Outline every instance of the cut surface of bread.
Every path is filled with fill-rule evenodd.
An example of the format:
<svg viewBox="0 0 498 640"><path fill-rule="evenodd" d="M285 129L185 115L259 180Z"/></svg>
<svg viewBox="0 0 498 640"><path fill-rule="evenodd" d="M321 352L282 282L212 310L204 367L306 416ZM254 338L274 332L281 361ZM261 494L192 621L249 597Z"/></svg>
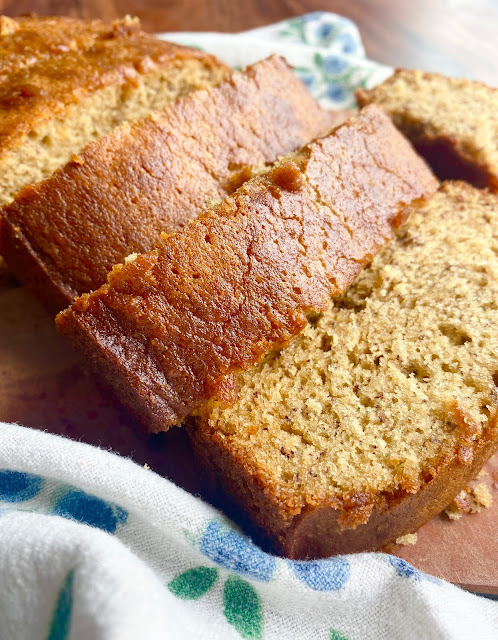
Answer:
<svg viewBox="0 0 498 640"><path fill-rule="evenodd" d="M462 179L481 187L488 187L494 191L498 191L498 90L475 81L445 77L441 75L413 70L399 69L383 83L370 90L358 90L357 99L360 106L375 103L382 107L392 118L397 127L410 139L416 148L426 158L440 179Z"/></svg>
<svg viewBox="0 0 498 640"><path fill-rule="evenodd" d="M251 176L251 167L260 167L300 148L310 140L329 131L337 120L338 115L323 111L282 58L273 57L259 62L211 90L197 91L142 120L121 127L85 148L73 161L43 182L22 190L11 204L3 210L2 253L19 280L30 285L52 311L69 306L77 295L96 289L106 282L107 272L131 253L147 251L159 245L161 232L175 231L204 211L211 201L220 201Z"/></svg>
<svg viewBox="0 0 498 640"><path fill-rule="evenodd" d="M22 186L42 179L64 164L87 143L103 135L123 122L139 118L192 90L216 84L229 75L229 69L210 55L162 41L141 31L138 19L127 18L107 26L97 20L91 22L62 18L1 18L0 61L0 203L8 203Z"/></svg>
<svg viewBox="0 0 498 640"><path fill-rule="evenodd" d="M461 183L445 183L423 208L416 211L343 296L310 323L301 336L286 349L269 354L255 370L239 373L238 401L229 409L214 401L200 409L190 431L197 450L209 470L256 524L267 532L279 552L299 558L377 549L416 528L443 509L474 475L498 446L498 197Z"/></svg>
<svg viewBox="0 0 498 640"><path fill-rule="evenodd" d="M126 264L115 266L103 288L77 299L72 307L58 316L58 326L117 393L124 404L152 431L167 429L214 396L228 404L236 399L236 372L257 365L268 351L291 342L307 325L307 314L325 310L332 296L342 293L406 218L410 205L434 193L438 182L384 113L371 106L326 136L306 146L267 173L250 180L220 204L211 209L176 234L165 236L161 248L130 258Z"/></svg>

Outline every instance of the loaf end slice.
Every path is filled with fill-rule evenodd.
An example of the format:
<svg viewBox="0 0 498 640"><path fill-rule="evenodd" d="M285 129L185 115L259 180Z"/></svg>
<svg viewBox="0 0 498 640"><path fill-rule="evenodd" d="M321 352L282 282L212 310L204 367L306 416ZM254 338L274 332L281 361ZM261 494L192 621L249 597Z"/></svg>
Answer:
<svg viewBox="0 0 498 640"><path fill-rule="evenodd" d="M498 197L461 183L445 183L425 206L416 211L343 296L336 299L288 348L271 353L255 370L239 373L238 400L230 409L213 400L199 410L188 431L209 474L271 540L276 550L292 558L326 557L333 554L375 550L414 530L443 509L476 473L498 446Z"/></svg>
<svg viewBox="0 0 498 640"><path fill-rule="evenodd" d="M145 252L160 244L160 232L173 232L204 211L208 204L222 200L256 172L283 156L300 148L310 140L328 132L337 121L338 116L322 109L282 58L272 57L255 64L214 88L194 92L183 100L174 102L147 118L121 127L86 147L74 160L41 183L23 189L11 204L3 209L4 220L0 250L18 279L32 288L51 310L58 311L70 305L76 296L96 289L106 282L107 273L130 254Z"/></svg>
<svg viewBox="0 0 498 640"><path fill-rule="evenodd" d="M410 203L415 205L435 191L438 182L384 113L371 106L327 136L312 143L265 174L248 181L231 196L195 220L182 231L165 237L160 249L131 257L126 264L114 267L105 286L89 295L84 295L57 318L59 328L115 390L126 406L152 431L166 430L214 396L229 406L237 397L236 373L256 366L267 352L288 344L306 328L309 315L325 310L332 296L342 294L408 215Z"/></svg>
<svg viewBox="0 0 498 640"><path fill-rule="evenodd" d="M498 191L498 89L491 88L479 82L445 77L441 75L413 70L399 69L381 85L370 90L358 89L357 99L360 106L374 103L382 107L392 118L398 128L411 140L415 147L427 160L440 179L461 179L480 187L487 187L494 191Z"/></svg>
<svg viewBox="0 0 498 640"><path fill-rule="evenodd" d="M2 54L0 65L0 204L9 202L21 187L41 180L66 163L89 142L105 134L123 122L138 119L195 89L217 84L230 74L230 70L212 56L195 50L162 41L142 31L138 19L128 17L109 26L97 21L90 22L60 18L40 19L36 18L4 19L0 50Z"/></svg>

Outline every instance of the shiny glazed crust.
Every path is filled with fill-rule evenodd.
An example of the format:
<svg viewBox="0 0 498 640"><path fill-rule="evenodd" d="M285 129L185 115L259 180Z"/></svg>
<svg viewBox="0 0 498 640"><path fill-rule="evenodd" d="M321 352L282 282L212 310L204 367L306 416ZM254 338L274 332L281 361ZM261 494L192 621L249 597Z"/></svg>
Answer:
<svg viewBox="0 0 498 640"><path fill-rule="evenodd" d="M125 125L86 147L75 160L43 182L25 188L3 212L4 224L2 249L10 268L20 281L31 286L51 310L57 311L69 305L75 297L103 285L112 267L133 252L145 252L160 244L160 232L174 232L201 213L210 201L223 199L251 175L250 167L272 162L331 129L338 116L321 109L282 58L273 57L256 64L216 88L198 91L141 121Z"/></svg>
<svg viewBox="0 0 498 640"><path fill-rule="evenodd" d="M324 310L332 297L346 290L365 263L369 262L409 214L408 205L434 193L438 182L383 113L371 106L326 137L312 143L267 174L247 182L235 194L188 225L182 232L165 237L162 247L114 268L106 285L90 295L84 295L57 318L59 329L69 338L115 391L128 409L152 431L160 431L178 423L213 396L230 405L236 397L235 377L238 370L252 368L272 349L287 345L305 328L308 312Z"/></svg>

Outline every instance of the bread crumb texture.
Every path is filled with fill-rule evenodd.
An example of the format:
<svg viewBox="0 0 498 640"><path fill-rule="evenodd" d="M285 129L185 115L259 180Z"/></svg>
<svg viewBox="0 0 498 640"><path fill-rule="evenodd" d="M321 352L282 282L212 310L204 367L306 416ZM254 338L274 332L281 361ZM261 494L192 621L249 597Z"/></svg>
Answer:
<svg viewBox="0 0 498 640"><path fill-rule="evenodd" d="M459 493L445 510L446 515L452 520L459 520L464 513L467 514L479 513L483 507L488 508L492 505L493 499L489 488L486 484L480 483L472 488L467 487Z"/></svg>
<svg viewBox="0 0 498 640"><path fill-rule="evenodd" d="M458 456L463 464L470 449L490 421L496 420L498 371L498 198L460 183L445 183L438 193L412 217L343 296L335 300L325 313L312 317L303 335L283 351L271 353L256 369L239 375L239 399L233 407L224 409L214 400L200 414L199 426L248 468L255 482L279 500L299 506L333 504L335 499L361 492L369 494L402 490L415 494L442 461Z"/></svg>
<svg viewBox="0 0 498 640"><path fill-rule="evenodd" d="M396 539L396 544L407 546L405 545L413 545L417 543L418 537L417 533L409 533L411 534L406 534Z"/></svg>
<svg viewBox="0 0 498 640"><path fill-rule="evenodd" d="M477 504L488 509L491 505L493 500L489 489L487 485L483 483L481 483L474 488L472 493L474 497Z"/></svg>

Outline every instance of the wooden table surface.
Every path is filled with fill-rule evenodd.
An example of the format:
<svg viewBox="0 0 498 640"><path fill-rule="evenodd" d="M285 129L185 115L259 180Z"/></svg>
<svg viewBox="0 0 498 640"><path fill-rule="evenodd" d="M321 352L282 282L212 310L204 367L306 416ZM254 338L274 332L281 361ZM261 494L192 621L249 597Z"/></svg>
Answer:
<svg viewBox="0 0 498 640"><path fill-rule="evenodd" d="M498 24L498 3L494 0L348 0L246 0L242 3L225 0L0 0L0 11L7 15L15 16L26 12L112 20L127 13L139 16L145 29L151 31L212 31L235 32L257 27L290 17L318 10L336 11L354 20L360 28L369 57L393 66L407 66L481 80L498 87L498 40L496 36Z"/></svg>

